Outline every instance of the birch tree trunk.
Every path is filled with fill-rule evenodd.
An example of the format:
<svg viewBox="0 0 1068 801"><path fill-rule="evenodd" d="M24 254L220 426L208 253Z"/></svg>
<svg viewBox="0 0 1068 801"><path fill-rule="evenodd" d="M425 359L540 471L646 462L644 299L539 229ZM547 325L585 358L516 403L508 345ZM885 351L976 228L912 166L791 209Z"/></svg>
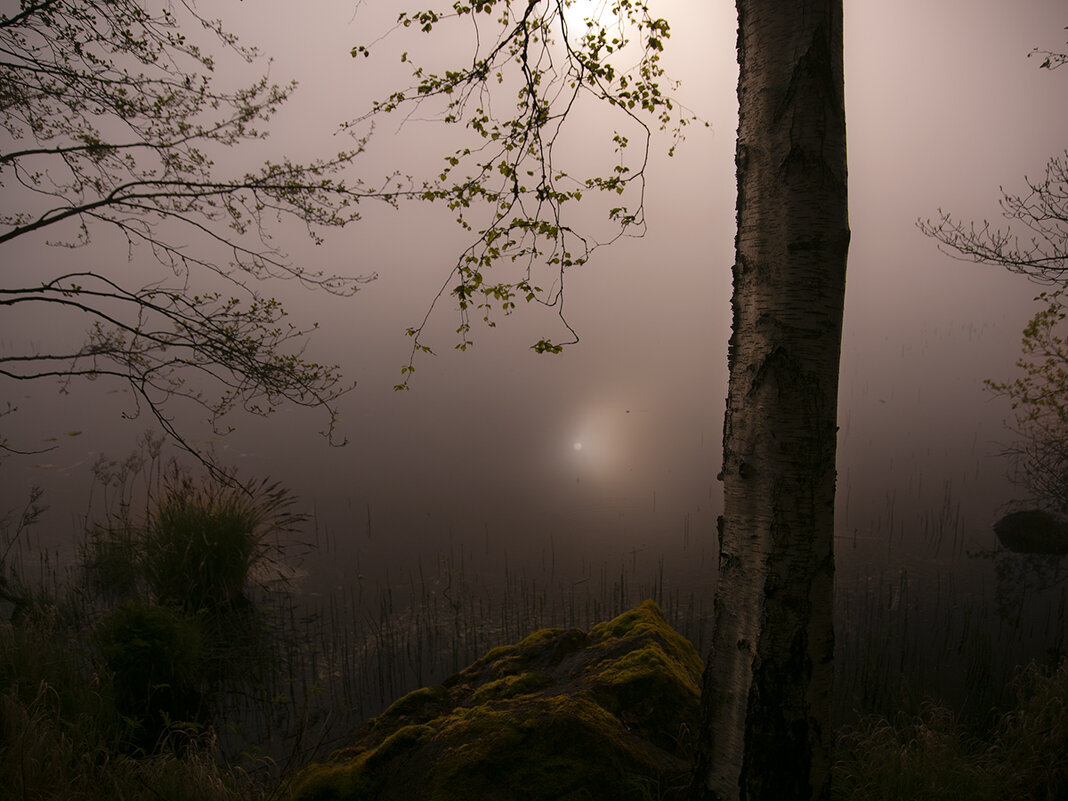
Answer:
<svg viewBox="0 0 1068 801"><path fill-rule="evenodd" d="M736 156L738 191L729 389L724 430L724 515L720 521L720 552L713 641L704 678L702 724L693 786L695 799L739 800L825 799L829 793L830 706L833 672L832 592L837 391L848 241L843 68L842 0L737 0L740 116Z"/></svg>

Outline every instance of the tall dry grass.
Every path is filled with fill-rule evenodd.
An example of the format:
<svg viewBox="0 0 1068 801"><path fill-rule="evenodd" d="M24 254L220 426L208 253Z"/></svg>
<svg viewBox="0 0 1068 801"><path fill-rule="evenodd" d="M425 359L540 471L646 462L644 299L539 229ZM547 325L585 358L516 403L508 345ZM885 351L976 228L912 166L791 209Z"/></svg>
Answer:
<svg viewBox="0 0 1068 801"><path fill-rule="evenodd" d="M962 724L953 711L928 702L918 715L871 716L839 732L834 778L834 797L840 801L1059 801L1068 800L1068 660L1051 672L1033 664L1022 670L1016 682L1018 697L1015 707L1002 714L989 736L980 736Z"/></svg>

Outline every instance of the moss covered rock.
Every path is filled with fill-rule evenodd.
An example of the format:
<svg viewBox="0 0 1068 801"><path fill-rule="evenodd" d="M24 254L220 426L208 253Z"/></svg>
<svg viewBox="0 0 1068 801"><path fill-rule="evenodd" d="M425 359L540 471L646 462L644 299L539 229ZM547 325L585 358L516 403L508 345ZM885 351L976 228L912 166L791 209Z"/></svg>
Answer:
<svg viewBox="0 0 1068 801"><path fill-rule="evenodd" d="M587 633L573 629L544 629L513 645L497 648L442 684L409 693L367 724L352 746L333 753L327 762L306 767L291 783L291 801L362 800L393 801L621 801L670 797L686 785L689 762L689 741L696 728L702 662L691 644L668 625L656 604L648 601Z"/></svg>

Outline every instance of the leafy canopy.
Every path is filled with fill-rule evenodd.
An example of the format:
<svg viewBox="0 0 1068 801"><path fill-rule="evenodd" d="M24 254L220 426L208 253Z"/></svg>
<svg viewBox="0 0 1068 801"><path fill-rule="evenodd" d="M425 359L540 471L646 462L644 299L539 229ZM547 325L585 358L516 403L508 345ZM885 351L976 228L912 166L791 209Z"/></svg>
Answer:
<svg viewBox="0 0 1068 801"><path fill-rule="evenodd" d="M398 389L408 389L416 355L433 352L422 337L435 306L445 295L455 299L459 320L457 350L472 346L472 313L493 327L492 311L511 313L520 301L554 307L571 339L560 343L544 337L531 346L538 353L557 353L579 338L562 313L566 270L586 263L594 250L623 236L640 236L645 230L644 189L653 126L671 132L670 154L683 136L683 128L697 119L670 96L677 84L667 78L660 60L671 31L666 20L652 15L642 0L604 0L593 4L569 0L459 0L447 8L400 12L393 30L431 33L447 27L450 41L466 37L473 43L468 61L437 72L417 64L406 50L399 61L411 65L412 84L378 99L367 114L351 122L353 127L379 115L404 111L406 119L431 119L473 131L475 142L445 155L439 173L421 183L408 176L418 199L445 204L473 239L459 256L420 324L407 330L414 343ZM579 104L592 100L615 111L625 130L614 130L610 140L617 159L606 175L591 170L573 151L585 133ZM605 210L613 232L600 242L574 225L571 208L590 191L614 199ZM381 40L352 47L353 58L369 59ZM509 269L504 275L489 272L491 267ZM577 169L564 168L570 157Z"/></svg>

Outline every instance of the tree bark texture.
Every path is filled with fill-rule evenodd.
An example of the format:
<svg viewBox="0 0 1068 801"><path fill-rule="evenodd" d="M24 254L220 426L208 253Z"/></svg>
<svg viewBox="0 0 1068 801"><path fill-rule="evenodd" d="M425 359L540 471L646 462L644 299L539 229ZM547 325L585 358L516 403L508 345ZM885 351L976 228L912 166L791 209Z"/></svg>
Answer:
<svg viewBox="0 0 1068 801"><path fill-rule="evenodd" d="M738 189L729 388L724 429L724 513L719 526L720 547L713 641L704 679L702 721L693 787L695 798L723 801L826 799L829 792L830 707L833 673L833 540L838 377L848 243L847 184L843 65L842 0L737 0L740 114L736 158Z"/></svg>

